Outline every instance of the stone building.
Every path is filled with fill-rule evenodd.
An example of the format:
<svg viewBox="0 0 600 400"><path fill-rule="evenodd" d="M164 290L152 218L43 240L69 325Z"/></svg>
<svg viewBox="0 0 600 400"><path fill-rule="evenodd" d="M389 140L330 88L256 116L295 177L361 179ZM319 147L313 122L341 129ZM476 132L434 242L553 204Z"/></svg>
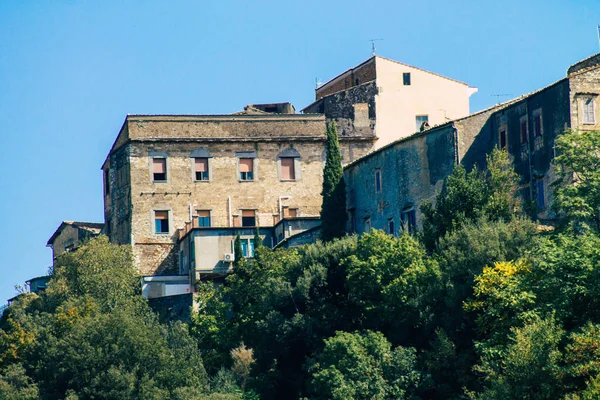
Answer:
<svg viewBox="0 0 600 400"><path fill-rule="evenodd" d="M469 115L469 97L478 90L466 84L419 68L378 56L374 56L359 65L344 72L317 88L314 102L302 110L306 113L322 113L329 119L336 121L341 137L354 135L377 136L376 148L380 148L394 141L420 131L422 126L434 126Z"/></svg>
<svg viewBox="0 0 600 400"><path fill-rule="evenodd" d="M326 119L323 115L295 114L290 103L247 106L243 112L230 115L131 115L127 117L103 166L106 231L112 242L131 245L141 275L174 274L179 273L180 229L197 231L219 228L273 227L284 218L313 218L320 213ZM373 146L375 137L358 133L341 139L341 145L347 161L352 161L368 153ZM227 233L223 250L219 247L216 256L223 257L233 236Z"/></svg>
<svg viewBox="0 0 600 400"><path fill-rule="evenodd" d="M469 170L475 164L485 168L485 155L490 153L494 147L506 149L520 178L520 191L523 199L534 203L538 218L548 220L555 218L550 207L552 200L551 184L557 179L552 162L555 156L554 142L557 136L569 128L580 130L600 130L600 53L570 67L565 78L534 92L475 114L443 124L392 143L346 166L345 171L350 230L362 233L376 227L397 235L403 227L410 230L419 226L421 221L420 206L424 200L434 201L435 197L443 188L443 182L456 164L463 163Z"/></svg>
<svg viewBox="0 0 600 400"><path fill-rule="evenodd" d="M60 255L65 252L74 250L85 241L99 235L104 227L103 223L82 222L72 221L63 221L47 242L47 247L52 248L53 256L53 260Z"/></svg>

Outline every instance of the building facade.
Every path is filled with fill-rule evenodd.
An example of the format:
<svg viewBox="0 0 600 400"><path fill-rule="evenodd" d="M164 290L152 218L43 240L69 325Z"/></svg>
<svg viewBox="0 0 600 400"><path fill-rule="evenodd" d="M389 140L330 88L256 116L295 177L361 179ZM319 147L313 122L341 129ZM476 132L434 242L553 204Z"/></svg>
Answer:
<svg viewBox="0 0 600 400"><path fill-rule="evenodd" d="M478 90L467 84L415 67L379 56L374 56L357 66L342 73L316 89L314 102L302 111L306 113L322 113L329 119L336 121L342 137L357 134L369 134L377 136L376 149L420 131L421 127L438 125L469 115L469 97Z"/></svg>
<svg viewBox="0 0 600 400"><path fill-rule="evenodd" d="M47 247L51 247L53 254L53 260L64 252L73 251L84 242L96 236L100 235L104 227L103 223L68 221L63 221L47 242Z"/></svg>
<svg viewBox="0 0 600 400"><path fill-rule="evenodd" d="M141 275L177 274L179 270L179 228L233 228L272 227L285 218L315 217L320 213L326 118L322 115L285 114L293 111L293 106L250 105L240 114L214 116L128 116L103 166L106 231L112 242L132 245L136 262ZM376 138L368 135L354 135L340 140L347 162L369 153Z"/></svg>
<svg viewBox="0 0 600 400"><path fill-rule="evenodd" d="M520 193L524 201L532 205L539 220L550 221L556 217L550 206L553 200L551 186L557 179L553 162L555 155L555 138L567 129L588 130L600 130L600 53L571 66L565 78L534 92L475 114L429 129L393 143L347 165L344 172L347 185L347 199L350 231L366 232L373 228L384 230L389 233L398 234L405 228L411 230L420 227L422 217L420 207L424 200L434 201L436 196L443 188L443 182L456 164L461 163L469 169L476 165L485 168L485 156L495 148L506 149L520 180Z"/></svg>

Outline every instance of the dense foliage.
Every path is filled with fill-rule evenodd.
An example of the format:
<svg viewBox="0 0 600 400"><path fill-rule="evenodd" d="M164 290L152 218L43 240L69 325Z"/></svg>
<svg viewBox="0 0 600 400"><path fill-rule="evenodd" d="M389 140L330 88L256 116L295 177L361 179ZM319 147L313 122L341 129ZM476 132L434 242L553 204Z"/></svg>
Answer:
<svg viewBox="0 0 600 400"><path fill-rule="evenodd" d="M137 293L139 283L132 269L130 251L99 238L60 259L48 290L40 295L25 294L11 305L0 322L0 399L58 398L293 399L600 399L600 236L595 228L593 212L578 215L569 205L584 201L594 211L594 189L557 187L557 208L570 223L549 231L524 218L516 194L516 178L505 153L497 151L487 159L487 169L468 172L457 166L435 203L424 206L424 232L396 237L378 231L335 239L289 250L272 250L257 244L252 258L236 257L235 271L222 282L200 282L190 323L161 325ZM576 163L567 163L567 154L579 160L580 138L561 137L562 171L576 171ZM600 140L595 151L600 155Z"/></svg>

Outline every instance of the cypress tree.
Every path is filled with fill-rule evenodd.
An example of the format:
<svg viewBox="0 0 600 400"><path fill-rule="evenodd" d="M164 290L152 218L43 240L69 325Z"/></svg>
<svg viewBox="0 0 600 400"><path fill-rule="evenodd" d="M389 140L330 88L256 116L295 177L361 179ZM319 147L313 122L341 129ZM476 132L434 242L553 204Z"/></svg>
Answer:
<svg viewBox="0 0 600 400"><path fill-rule="evenodd" d="M345 184L343 176L342 159L339 147L337 128L334 121L327 125L326 156L326 161L323 172L323 184L322 193L323 201L321 211L321 239L324 241L331 241L335 238L341 237L345 235L345 227L347 218L346 209L346 203Z"/></svg>
<svg viewBox="0 0 600 400"><path fill-rule="evenodd" d="M258 261L259 261L258 249L263 246L262 239L260 235L259 227L257 226L255 229L254 237L253 242L254 240L254 259Z"/></svg>
<svg viewBox="0 0 600 400"><path fill-rule="evenodd" d="M240 234L238 233L234 242L234 259L233 266L236 267L241 263L244 258L243 253L241 242Z"/></svg>

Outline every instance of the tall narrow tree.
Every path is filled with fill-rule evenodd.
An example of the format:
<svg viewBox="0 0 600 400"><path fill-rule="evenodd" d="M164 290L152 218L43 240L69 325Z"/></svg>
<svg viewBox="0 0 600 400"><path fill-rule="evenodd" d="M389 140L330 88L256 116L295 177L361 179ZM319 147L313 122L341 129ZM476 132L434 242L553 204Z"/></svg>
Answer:
<svg viewBox="0 0 600 400"><path fill-rule="evenodd" d="M326 161L323 172L323 184L322 191L323 201L321 211L321 239L324 241L331 241L335 238L344 236L347 217L346 210L346 203L345 184L343 176L342 159L339 147L337 128L334 121L327 125L326 156Z"/></svg>
<svg viewBox="0 0 600 400"><path fill-rule="evenodd" d="M244 260L244 256L241 241L240 235L239 232L236 236L234 243L234 259L233 264L234 268L238 266L242 261L243 258Z"/></svg>

